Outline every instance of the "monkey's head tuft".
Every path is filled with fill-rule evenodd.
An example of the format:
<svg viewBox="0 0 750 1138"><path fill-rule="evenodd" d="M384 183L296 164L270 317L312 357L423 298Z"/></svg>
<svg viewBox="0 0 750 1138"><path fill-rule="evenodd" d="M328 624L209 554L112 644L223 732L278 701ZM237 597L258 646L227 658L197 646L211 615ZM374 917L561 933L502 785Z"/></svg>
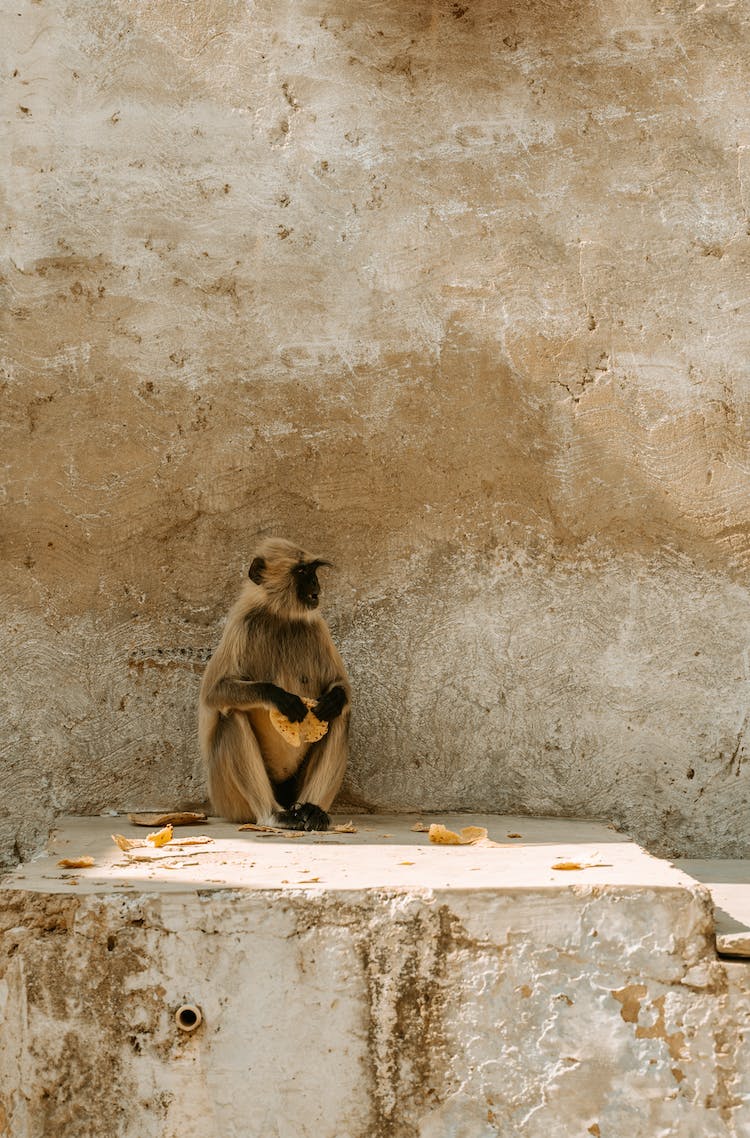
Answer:
<svg viewBox="0 0 750 1138"><path fill-rule="evenodd" d="M310 616L319 605L320 589L317 573L318 568L332 564L324 559L313 557L285 539L267 538L257 549L248 572L248 577L263 594L257 598L276 614L292 617Z"/></svg>

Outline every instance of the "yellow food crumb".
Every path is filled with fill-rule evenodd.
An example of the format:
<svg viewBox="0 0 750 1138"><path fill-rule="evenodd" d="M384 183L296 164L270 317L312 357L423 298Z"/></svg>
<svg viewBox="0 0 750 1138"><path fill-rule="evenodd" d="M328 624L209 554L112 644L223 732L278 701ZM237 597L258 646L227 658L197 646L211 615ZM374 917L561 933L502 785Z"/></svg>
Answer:
<svg viewBox="0 0 750 1138"><path fill-rule="evenodd" d="M299 723L292 723L275 708L270 711L270 720L275 728L290 745L298 747L304 742L312 743L318 741L327 733L328 727L327 723L318 719L312 710L316 705L317 701L309 698L302 698L309 710L305 719Z"/></svg>
<svg viewBox="0 0 750 1138"><path fill-rule="evenodd" d="M120 834L112 834L111 837L113 841L120 849L126 852L134 848L141 847L146 844L143 840L137 839L130 839Z"/></svg>
<svg viewBox="0 0 750 1138"><path fill-rule="evenodd" d="M151 843L157 848L165 845L170 842L173 836L173 828L171 824L156 832L147 835L147 841Z"/></svg>
<svg viewBox="0 0 750 1138"><path fill-rule="evenodd" d="M487 828L472 826L463 828L460 833L449 830L442 824L431 824L429 830L429 839L432 843L448 845L472 845L487 839Z"/></svg>
<svg viewBox="0 0 750 1138"><path fill-rule="evenodd" d="M608 863L592 862L564 861L558 861L551 866L552 870L566 870L570 871L577 870L581 870L589 868L608 867Z"/></svg>

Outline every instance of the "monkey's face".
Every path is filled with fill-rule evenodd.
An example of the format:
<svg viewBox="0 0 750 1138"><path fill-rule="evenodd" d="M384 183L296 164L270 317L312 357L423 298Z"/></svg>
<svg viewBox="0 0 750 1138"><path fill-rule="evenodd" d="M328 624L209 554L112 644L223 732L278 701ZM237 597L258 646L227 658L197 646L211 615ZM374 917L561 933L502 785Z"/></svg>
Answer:
<svg viewBox="0 0 750 1138"><path fill-rule="evenodd" d="M265 595L265 604L278 614L298 618L315 610L319 606L320 588L317 572L321 566L330 566L330 562L312 557L290 543L280 539L267 539L259 549L250 566L248 574L251 581L262 589Z"/></svg>
<svg viewBox="0 0 750 1138"><path fill-rule="evenodd" d="M310 610L317 608L319 603L320 589L317 573L317 569L323 562L317 561L298 564L294 569L292 573L298 600L302 606Z"/></svg>

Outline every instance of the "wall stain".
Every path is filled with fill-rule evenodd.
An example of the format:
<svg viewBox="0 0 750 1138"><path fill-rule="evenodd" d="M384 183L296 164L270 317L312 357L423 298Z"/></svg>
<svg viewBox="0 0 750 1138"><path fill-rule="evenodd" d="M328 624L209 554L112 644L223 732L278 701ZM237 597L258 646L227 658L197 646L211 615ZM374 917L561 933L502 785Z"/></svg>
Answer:
<svg viewBox="0 0 750 1138"><path fill-rule="evenodd" d="M635 1035L637 1039L658 1039L665 1043L671 1058L676 1061L684 1056L685 1033L681 1031L667 1032L665 1017L665 995L660 995L652 1000L648 1008L657 1015L653 1024L646 1025L638 1023L642 1010L642 1003L648 990L644 984L634 984L612 992L613 997L621 1004L620 1014L625 1023L636 1023Z"/></svg>
<svg viewBox="0 0 750 1138"><path fill-rule="evenodd" d="M372 1086L373 1117L371 1138L409 1138L414 1133L411 1119L425 1109L445 1101L450 1085L450 1057L444 1026L451 953L455 946L458 923L447 907L443 906L436 912L421 912L399 924L400 934L396 945L390 937L361 939L359 945L368 991L368 1045Z"/></svg>
<svg viewBox="0 0 750 1138"><path fill-rule="evenodd" d="M159 671L176 671L185 670L201 676L214 649L196 649L192 647L174 647L172 648L147 648L135 650L131 653L128 659L128 667L133 669L141 676L147 668Z"/></svg>

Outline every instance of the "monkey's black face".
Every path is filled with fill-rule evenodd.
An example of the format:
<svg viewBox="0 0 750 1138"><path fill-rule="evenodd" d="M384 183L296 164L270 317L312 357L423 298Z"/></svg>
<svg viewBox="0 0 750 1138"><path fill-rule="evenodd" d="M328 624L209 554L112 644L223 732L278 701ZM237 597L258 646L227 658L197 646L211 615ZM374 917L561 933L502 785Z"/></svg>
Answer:
<svg viewBox="0 0 750 1138"><path fill-rule="evenodd" d="M294 568L293 573L298 599L303 606L311 610L317 608L319 603L320 589L317 573L317 569L321 562L301 563Z"/></svg>

